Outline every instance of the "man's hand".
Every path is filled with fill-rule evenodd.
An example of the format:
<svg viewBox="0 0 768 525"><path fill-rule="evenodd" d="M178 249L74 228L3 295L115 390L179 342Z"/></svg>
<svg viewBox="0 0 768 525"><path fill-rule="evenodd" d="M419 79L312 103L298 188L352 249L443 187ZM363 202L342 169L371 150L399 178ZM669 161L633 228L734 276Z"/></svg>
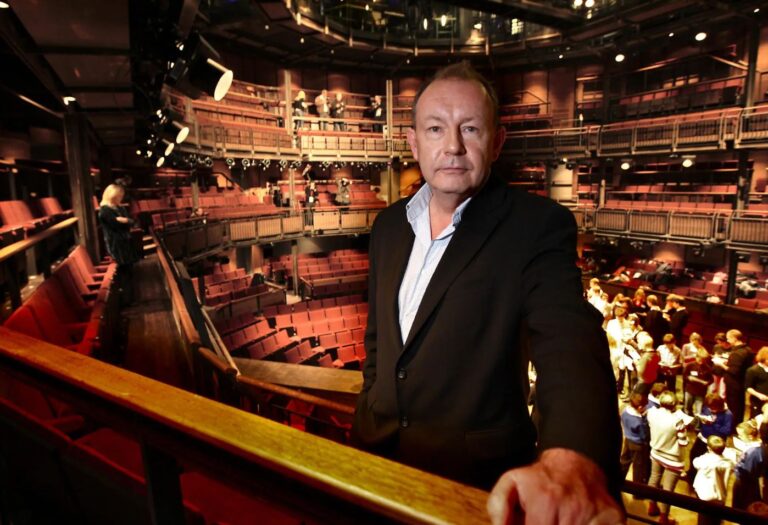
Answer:
<svg viewBox="0 0 768 525"><path fill-rule="evenodd" d="M487 509L493 525L556 525L617 525L625 522L623 512L607 491L605 477L600 468L588 458L572 450L557 448L545 451L537 462L529 466L510 470L501 476L492 491L487 503Z"/></svg>

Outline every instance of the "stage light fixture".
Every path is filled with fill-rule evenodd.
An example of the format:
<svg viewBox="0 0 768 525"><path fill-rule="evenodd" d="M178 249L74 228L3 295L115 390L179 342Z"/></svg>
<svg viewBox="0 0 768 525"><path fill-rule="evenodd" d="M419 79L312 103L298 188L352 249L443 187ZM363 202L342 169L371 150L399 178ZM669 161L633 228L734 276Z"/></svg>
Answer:
<svg viewBox="0 0 768 525"><path fill-rule="evenodd" d="M447 23L447 15L443 14L440 18L440 22L442 27L445 27Z"/></svg>
<svg viewBox="0 0 768 525"><path fill-rule="evenodd" d="M674 32L670 32L668 35L669 39L670 38L674 37L675 33Z"/></svg>
<svg viewBox="0 0 768 525"><path fill-rule="evenodd" d="M163 151L163 156L167 156L169 155L173 152L175 145L175 143L173 142L163 138L160 142L165 145L165 147Z"/></svg>
<svg viewBox="0 0 768 525"><path fill-rule="evenodd" d="M615 57L615 61L618 63L620 63L624 61L625 59L625 55L621 53L618 53Z"/></svg>
<svg viewBox="0 0 768 525"><path fill-rule="evenodd" d="M233 72L220 63L220 55L199 33L195 32L188 38L180 55L169 72L167 77L168 83L194 99L199 98L202 92L208 93L217 101L222 100L229 90L234 77Z"/></svg>
<svg viewBox="0 0 768 525"><path fill-rule="evenodd" d="M594 7L595 3L595 0L585 0L584 5L586 8L590 8Z"/></svg>
<svg viewBox="0 0 768 525"><path fill-rule="evenodd" d="M163 166L165 162L165 157L161 156L162 157L159 157L155 164L157 168L159 168Z"/></svg>
<svg viewBox="0 0 768 525"><path fill-rule="evenodd" d="M6 9L10 8L10 4L9 3L4 1L0 1L0 9Z"/></svg>
<svg viewBox="0 0 768 525"><path fill-rule="evenodd" d="M563 59L564 57L564 55L563 54L559 54L558 57L559 59Z"/></svg>
<svg viewBox="0 0 768 525"><path fill-rule="evenodd" d="M697 33L695 36L695 40L700 42L705 40L707 37L708 36L707 33L702 31L702 32Z"/></svg>
<svg viewBox="0 0 768 525"><path fill-rule="evenodd" d="M682 166L685 168L690 168L694 163L693 159L689 158L684 158L684 160L682 162Z"/></svg>
<svg viewBox="0 0 768 525"><path fill-rule="evenodd" d="M580 8L583 4L583 0L574 0L573 3L573 7L576 8Z"/></svg>
<svg viewBox="0 0 768 525"><path fill-rule="evenodd" d="M157 119L159 133L166 136L172 137L177 144L183 143L189 135L189 127L183 121L184 117L179 113L169 108L161 108L156 111L155 115Z"/></svg>
<svg viewBox="0 0 768 525"><path fill-rule="evenodd" d="M428 20L426 17L423 19L422 26L425 31L428 30L429 24Z"/></svg>
<svg viewBox="0 0 768 525"><path fill-rule="evenodd" d="M625 171L630 169L631 165L630 162L626 161L622 161L622 162L620 165L621 170Z"/></svg>

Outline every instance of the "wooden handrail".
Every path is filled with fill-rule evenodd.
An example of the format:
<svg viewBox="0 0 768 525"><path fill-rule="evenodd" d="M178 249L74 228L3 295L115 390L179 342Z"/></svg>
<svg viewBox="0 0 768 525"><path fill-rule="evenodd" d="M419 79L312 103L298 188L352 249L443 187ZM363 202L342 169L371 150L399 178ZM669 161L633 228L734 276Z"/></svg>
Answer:
<svg viewBox="0 0 768 525"><path fill-rule="evenodd" d="M178 286L175 276L166 257L164 249L160 248L156 252L162 269L165 276L171 300L172 307L182 330L190 345L197 349L201 344L201 340L200 335L194 325L188 311L182 294ZM156 246L162 246L157 236L153 233L152 235L153 241Z"/></svg>
<svg viewBox="0 0 768 525"><path fill-rule="evenodd" d="M59 222L48 228L25 239L18 241L0 249L0 263L1 263L14 256L22 253L43 241L57 234L63 230L75 225L78 219L76 217L72 217Z"/></svg>
<svg viewBox="0 0 768 525"><path fill-rule="evenodd" d="M327 513L343 506L347 510L409 523L486 523L485 492L320 438L84 356L5 329L0 327L0 368L36 380L81 411L142 439L147 443L184 462L200 462L203 467L245 480L273 479L277 476L288 480L301 490L323 497L312 499L312 505L327 505ZM263 482L266 497L280 497L280 489Z"/></svg>

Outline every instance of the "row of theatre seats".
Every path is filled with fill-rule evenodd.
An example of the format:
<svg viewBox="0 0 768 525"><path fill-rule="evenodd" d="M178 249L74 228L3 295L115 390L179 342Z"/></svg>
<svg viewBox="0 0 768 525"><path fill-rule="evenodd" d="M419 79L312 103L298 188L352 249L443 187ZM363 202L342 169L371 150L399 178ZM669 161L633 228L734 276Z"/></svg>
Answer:
<svg viewBox="0 0 768 525"><path fill-rule="evenodd" d="M298 254L298 265L299 277L311 276L317 274L354 269L368 269L368 257L365 252L351 249L330 251L327 255L311 254ZM292 278L293 264L292 255L284 255L267 261L262 269L267 277L273 277L276 272L282 272L285 278Z"/></svg>
<svg viewBox="0 0 768 525"><path fill-rule="evenodd" d="M349 193L350 191L350 206L386 206L385 202L380 200L368 181L356 180L350 180ZM338 192L338 186L336 182L332 181L316 181L315 188L317 192L317 204L316 208L321 208L325 206L332 206L336 199L336 195ZM297 181L294 185L294 194L297 201L306 205L306 182L302 181ZM288 181L282 181L277 184L283 202L288 201L290 196ZM264 202L272 203L273 195L268 193L264 198Z"/></svg>
<svg viewBox="0 0 768 525"><path fill-rule="evenodd" d="M230 303L232 300L264 293L269 290L268 286L259 282L252 276L247 275L244 268L239 268L234 270L216 273L204 276L206 306L214 306ZM192 280L195 292L199 295L199 277L193 277Z"/></svg>
<svg viewBox="0 0 768 525"><path fill-rule="evenodd" d="M12 518L19 516L33 521L18 521L32 523L74 523L131 525L152 522L147 493L147 485L140 445L137 441L108 427L96 428L94 423L73 414L69 417L82 423L75 429L62 427L6 399L0 398L0 454L5 459L0 474L0 483L5 487L4 510ZM228 485L190 467L183 466L180 481L185 513L185 522L190 525L242 525L259 522L281 525L297 525L304 522L298 517L269 505L248 492L247 488ZM308 410L300 405L297 410Z"/></svg>
<svg viewBox="0 0 768 525"><path fill-rule="evenodd" d="M264 309L261 315L245 314L226 321L221 321L216 325L225 344L231 352L245 354L255 359L341 368L359 367L365 358L363 342L368 309L361 296L343 296L320 300L305 301L291 305L275 305Z"/></svg>
<svg viewBox="0 0 768 525"><path fill-rule="evenodd" d="M72 210L64 210L55 196L35 200L28 203L20 200L0 201L0 246L4 246L20 240L45 229L59 221L72 216Z"/></svg>
<svg viewBox="0 0 768 525"><path fill-rule="evenodd" d="M633 118L647 115L666 114L724 106L736 105L739 100L744 81L744 77L738 77L660 90L623 97L611 109L611 114L614 119Z"/></svg>
<svg viewBox="0 0 768 525"><path fill-rule="evenodd" d="M116 314L114 301L111 301L110 289L116 268L114 262L95 266L83 246L77 246L71 253L41 285L37 287L24 304L11 314L4 324L8 328L68 349L87 355L99 355L102 351L107 352L112 349L111 341Z"/></svg>

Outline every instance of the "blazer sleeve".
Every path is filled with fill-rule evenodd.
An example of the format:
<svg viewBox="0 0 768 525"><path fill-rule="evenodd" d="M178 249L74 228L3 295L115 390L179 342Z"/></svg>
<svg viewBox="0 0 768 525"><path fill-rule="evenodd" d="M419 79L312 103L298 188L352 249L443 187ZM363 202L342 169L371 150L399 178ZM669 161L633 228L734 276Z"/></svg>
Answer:
<svg viewBox="0 0 768 525"><path fill-rule="evenodd" d="M366 355L365 363L363 369L363 382L362 393L367 393L376 380L377 338L376 299L376 247L375 222L370 235L369 250L369 273L368 302L369 306L366 329L364 340Z"/></svg>
<svg viewBox="0 0 768 525"><path fill-rule="evenodd" d="M614 492L618 493L618 485L621 478L618 460L621 446L621 435L614 376L610 362L606 336L602 328L602 316L583 297L581 274L575 264L576 246L576 224L571 212L562 206L552 206L541 224L545 225L533 242L532 255L523 269L523 322L527 325L531 359L537 371L537 408L539 412L539 450L561 447L582 453L602 467Z"/></svg>

